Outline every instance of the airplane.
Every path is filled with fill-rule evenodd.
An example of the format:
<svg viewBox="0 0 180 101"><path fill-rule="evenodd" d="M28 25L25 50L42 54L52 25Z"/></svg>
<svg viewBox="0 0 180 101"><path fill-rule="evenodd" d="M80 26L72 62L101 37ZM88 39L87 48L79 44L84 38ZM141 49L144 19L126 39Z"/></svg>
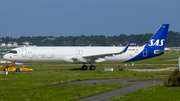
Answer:
<svg viewBox="0 0 180 101"><path fill-rule="evenodd" d="M133 46L133 47L130 46L130 42L126 47L118 46L110 46L106 47L100 46L102 47L96 46L82 46L66 47L68 46L60 47L55 47L51 46L47 47L42 46L34 47L22 47L13 49L8 53L3 56L4 59L16 63L81 63L83 64L82 69L87 71L88 67L88 66L84 64L90 63L91 64L89 68L90 70L94 70L97 68L92 64L94 63L107 62L114 62L118 63L125 62L129 62L141 60L163 55L163 54L172 51L168 48L164 48L168 31L169 25L170 24L162 24L149 41L145 45L138 47Z"/></svg>

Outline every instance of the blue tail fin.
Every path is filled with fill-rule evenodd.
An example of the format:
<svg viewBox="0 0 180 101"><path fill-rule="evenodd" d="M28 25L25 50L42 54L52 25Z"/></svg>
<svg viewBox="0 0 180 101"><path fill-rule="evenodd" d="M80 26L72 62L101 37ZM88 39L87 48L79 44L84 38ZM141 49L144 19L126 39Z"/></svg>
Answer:
<svg viewBox="0 0 180 101"><path fill-rule="evenodd" d="M162 24L155 34L153 36L148 42L145 47L151 48L155 49L164 50L164 48L165 44L168 31L169 25L170 24Z"/></svg>
<svg viewBox="0 0 180 101"><path fill-rule="evenodd" d="M162 24L158 30L157 31L148 42L145 46L141 53L138 54L138 55L131 59L125 62L127 62L141 60L157 56L163 55L165 51L166 51L164 47L165 45L167 35L169 26L169 24Z"/></svg>

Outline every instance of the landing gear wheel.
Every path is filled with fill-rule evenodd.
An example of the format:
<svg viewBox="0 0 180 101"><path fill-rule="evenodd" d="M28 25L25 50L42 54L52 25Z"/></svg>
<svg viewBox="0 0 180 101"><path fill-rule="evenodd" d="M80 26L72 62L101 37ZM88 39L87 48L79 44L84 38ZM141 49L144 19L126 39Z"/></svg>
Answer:
<svg viewBox="0 0 180 101"><path fill-rule="evenodd" d="M95 70L96 68L93 64L91 67L90 65L90 70Z"/></svg>
<svg viewBox="0 0 180 101"><path fill-rule="evenodd" d="M87 65L83 65L82 68L83 70L87 70L88 68L88 66Z"/></svg>
<svg viewBox="0 0 180 101"><path fill-rule="evenodd" d="M20 69L18 68L17 67L15 71L17 72L20 72Z"/></svg>

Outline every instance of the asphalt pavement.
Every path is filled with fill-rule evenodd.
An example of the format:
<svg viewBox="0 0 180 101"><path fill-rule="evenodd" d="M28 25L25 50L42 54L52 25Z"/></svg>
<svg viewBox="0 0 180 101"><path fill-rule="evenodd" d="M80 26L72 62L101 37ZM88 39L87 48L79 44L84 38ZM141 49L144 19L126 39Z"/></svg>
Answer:
<svg viewBox="0 0 180 101"><path fill-rule="evenodd" d="M0 61L6 61L4 59L0 59Z"/></svg>
<svg viewBox="0 0 180 101"><path fill-rule="evenodd" d="M147 69L136 69L138 68L134 69L124 69L124 70L137 71L174 71L174 70L179 68L177 67L168 67L166 68L156 68L152 69L154 68L150 69L149 68Z"/></svg>
<svg viewBox="0 0 180 101"><path fill-rule="evenodd" d="M111 98L116 98L114 97L119 96L129 93L136 91L140 89L146 88L154 85L163 83L163 81L154 81L156 82L150 81L144 81L132 82L128 82L127 79L108 79L104 80L91 80L79 81L66 83L60 84L51 85L53 86L68 85L78 85L93 84L129 84L129 86L113 90L102 93L95 95L91 96L76 100L74 101L102 101L107 100Z"/></svg>

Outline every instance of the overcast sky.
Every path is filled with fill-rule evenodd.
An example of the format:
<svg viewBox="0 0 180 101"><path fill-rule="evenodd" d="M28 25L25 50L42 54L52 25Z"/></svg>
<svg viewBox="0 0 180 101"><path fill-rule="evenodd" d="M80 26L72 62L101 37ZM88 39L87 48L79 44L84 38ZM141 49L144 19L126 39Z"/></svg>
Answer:
<svg viewBox="0 0 180 101"><path fill-rule="evenodd" d="M166 23L170 24L170 29L168 30L180 32L180 0L0 0L0 38L3 36L9 36L15 38L22 36L53 36L57 37L62 36L77 36L84 35L88 36L92 35L119 36L120 34L124 34L128 35L133 34L139 34L154 33L158 29L161 24Z"/></svg>

